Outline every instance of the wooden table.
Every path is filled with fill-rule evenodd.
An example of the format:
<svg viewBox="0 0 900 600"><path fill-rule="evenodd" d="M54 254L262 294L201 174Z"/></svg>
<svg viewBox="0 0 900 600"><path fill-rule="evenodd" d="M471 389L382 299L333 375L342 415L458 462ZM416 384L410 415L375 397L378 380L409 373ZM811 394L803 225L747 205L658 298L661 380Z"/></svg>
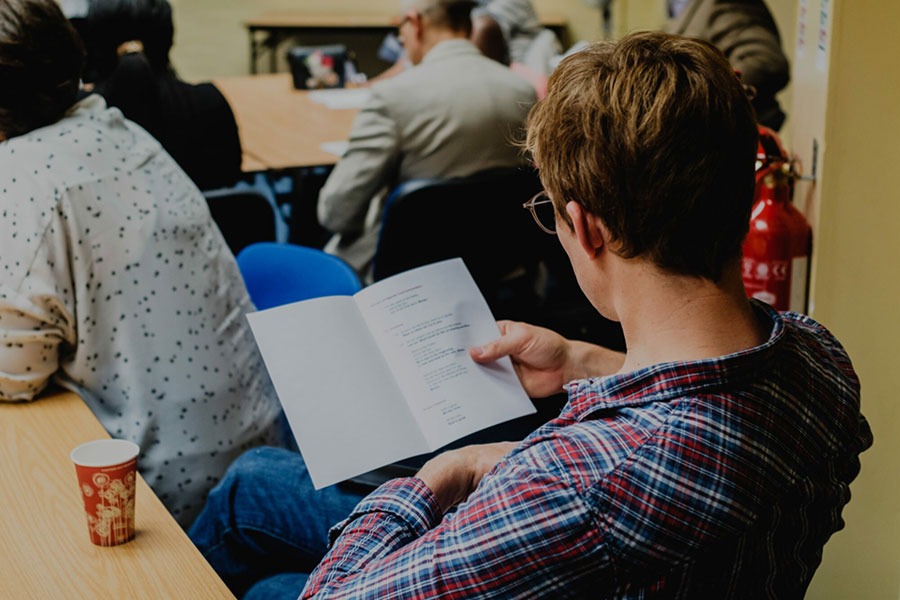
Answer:
<svg viewBox="0 0 900 600"><path fill-rule="evenodd" d="M269 52L270 72L275 72L277 63L277 48L284 39L294 35L324 33L332 37L336 42L340 42L342 34L363 31L386 34L396 29L400 25L401 17L381 14L351 13L311 14L307 13L267 13L243 22L248 31L250 46L250 73L257 73L257 60L263 51ZM567 22L563 15L541 15L542 24L556 32L558 36L562 34Z"/></svg>
<svg viewBox="0 0 900 600"><path fill-rule="evenodd" d="M245 172L331 165L337 163L338 157L321 149L322 142L347 140L358 109L331 109L309 99L309 92L294 90L290 74L277 74L219 78L213 82L228 100L236 119L244 155L242 168Z"/></svg>
<svg viewBox="0 0 900 600"><path fill-rule="evenodd" d="M0 566L0 598L112 598L221 599L233 596L144 481L139 477L136 493L136 537L122 546L102 548L90 544L84 510L69 452L76 446L90 440L109 437L92 413L77 395L67 392L52 392L32 403L18 404L0 403Z"/></svg>

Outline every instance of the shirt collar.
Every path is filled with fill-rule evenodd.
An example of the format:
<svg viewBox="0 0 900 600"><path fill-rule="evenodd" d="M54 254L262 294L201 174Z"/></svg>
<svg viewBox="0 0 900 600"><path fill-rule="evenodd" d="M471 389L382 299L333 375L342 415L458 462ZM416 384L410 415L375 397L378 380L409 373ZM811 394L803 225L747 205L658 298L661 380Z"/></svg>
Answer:
<svg viewBox="0 0 900 600"><path fill-rule="evenodd" d="M767 304L750 299L757 313L770 322L770 338L761 345L724 356L704 360L662 363L627 373L572 381L564 386L569 395L569 400L562 413L580 422L598 410L642 405L695 394L705 389L719 386L753 374L760 370L775 351L775 347L784 336L785 325L781 315Z"/></svg>
<svg viewBox="0 0 900 600"><path fill-rule="evenodd" d="M423 58L420 64L430 64L447 58L465 55L472 55L481 56L480 51L472 43L465 39L460 38L456 39L445 40L433 46Z"/></svg>
<svg viewBox="0 0 900 600"><path fill-rule="evenodd" d="M107 108L105 99L99 93L88 93L70 107L65 114L66 117L84 113L84 114L91 113L95 114L100 113Z"/></svg>

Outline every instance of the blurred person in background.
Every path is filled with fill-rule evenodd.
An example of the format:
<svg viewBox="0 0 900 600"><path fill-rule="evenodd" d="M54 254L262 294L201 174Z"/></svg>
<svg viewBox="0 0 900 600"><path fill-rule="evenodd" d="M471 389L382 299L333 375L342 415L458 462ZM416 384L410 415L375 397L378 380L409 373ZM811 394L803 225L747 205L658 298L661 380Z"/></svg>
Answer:
<svg viewBox="0 0 900 600"><path fill-rule="evenodd" d="M82 43L54 0L1 0L0 11L0 401L32 401L52 381L78 394L112 437L133 441L141 447L139 466L142 475L181 525L189 524L224 471L243 450L261 444L288 445L284 418L244 316L253 307L234 259L211 216L203 195L157 141L94 93L76 103L84 56Z"/></svg>
<svg viewBox="0 0 900 600"><path fill-rule="evenodd" d="M706 40L714 44L728 59L733 68L741 73L742 81L756 90L752 103L759 122L778 131L784 122L785 115L774 96L790 82L790 70L788 61L781 46L781 39L774 20L763 0L668 0L668 11L671 18L666 27L667 32Z"/></svg>
<svg viewBox="0 0 900 600"><path fill-rule="evenodd" d="M532 83L539 98L545 96L548 78L558 60L562 47L554 32L543 27L530 0L482 0L472 14L473 24L472 40L485 56L507 65L515 72Z"/></svg>
<svg viewBox="0 0 900 600"><path fill-rule="evenodd" d="M470 40L485 56L510 67L518 74L531 81L540 97L546 88L546 81L562 48L554 33L542 26L531 0L474 0L475 6L471 13L472 25ZM379 51L379 57L395 64L390 68L371 81L378 81L394 76L410 66L402 46L395 35L388 35Z"/></svg>
<svg viewBox="0 0 900 600"><path fill-rule="evenodd" d="M487 58L468 40L471 30L470 14L475 2L464 0L403 0L403 20L398 31L413 67L371 86L371 98L356 117L350 135L348 150L337 164L318 196L318 217L322 226L335 234L324 249L344 259L366 279L376 247L384 204L390 189L410 179L464 177L490 169L521 166L525 161L511 140L522 131L526 114L537 99L532 85L503 66Z"/></svg>
<svg viewBox="0 0 900 600"><path fill-rule="evenodd" d="M472 13L473 28L472 41L488 57L508 65L514 63L525 63L531 46L544 29L534 8L531 0L480 0Z"/></svg>
<svg viewBox="0 0 900 600"><path fill-rule="evenodd" d="M242 155L237 126L231 109L223 95L212 83L189 84L179 79L169 60L174 34L172 11L167 0L90 0L86 17L77 25L88 51L84 80L112 106L120 109L126 118L140 125L156 138L202 190L232 186L240 176Z"/></svg>

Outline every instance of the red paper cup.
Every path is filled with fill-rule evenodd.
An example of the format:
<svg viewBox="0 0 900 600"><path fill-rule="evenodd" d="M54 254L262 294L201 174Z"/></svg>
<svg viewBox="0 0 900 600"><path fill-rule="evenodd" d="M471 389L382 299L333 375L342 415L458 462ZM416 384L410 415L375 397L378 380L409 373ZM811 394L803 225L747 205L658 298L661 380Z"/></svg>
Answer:
<svg viewBox="0 0 900 600"><path fill-rule="evenodd" d="M84 503L91 542L99 546L113 546L127 542L134 537L134 531L136 467L139 446L127 440L103 439L81 444L71 452L70 457L74 464L81 493Z"/></svg>

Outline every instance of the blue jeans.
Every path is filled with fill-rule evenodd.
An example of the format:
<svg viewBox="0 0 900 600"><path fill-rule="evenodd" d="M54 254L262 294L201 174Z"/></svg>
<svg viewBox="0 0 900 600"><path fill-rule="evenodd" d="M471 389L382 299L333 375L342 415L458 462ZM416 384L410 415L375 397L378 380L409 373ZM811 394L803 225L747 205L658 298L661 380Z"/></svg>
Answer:
<svg viewBox="0 0 900 600"><path fill-rule="evenodd" d="M347 517L363 496L334 486L315 491L302 458L298 453L274 448L256 448L245 453L233 463L222 480L210 493L205 507L189 531L190 538L236 596L255 600L281 598L296 600L303 588L310 573L327 552L327 534L330 527Z"/></svg>

